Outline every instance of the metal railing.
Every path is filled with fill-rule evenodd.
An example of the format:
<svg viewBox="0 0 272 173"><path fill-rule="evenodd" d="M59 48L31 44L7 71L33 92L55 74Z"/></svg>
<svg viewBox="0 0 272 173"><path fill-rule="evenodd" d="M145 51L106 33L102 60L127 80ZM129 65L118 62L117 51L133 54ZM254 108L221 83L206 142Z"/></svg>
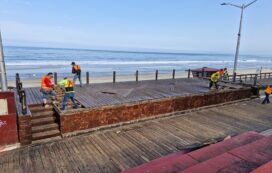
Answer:
<svg viewBox="0 0 272 173"><path fill-rule="evenodd" d="M19 74L17 72L16 77L16 86L18 97L19 95L19 100L21 104L21 109L23 115L24 113L24 115L27 113L27 109L26 96L25 90L23 88L22 82L21 82Z"/></svg>
<svg viewBox="0 0 272 173"><path fill-rule="evenodd" d="M85 78L85 83L89 85L91 82L90 77L90 73L88 72L87 71L83 78ZM117 82L117 73L118 72L114 71L112 73L112 82L115 83ZM174 68L169 74L169 76L172 76L169 78L176 79L176 71ZM58 78L59 77L58 73L54 72L53 76L54 78L54 84L57 84ZM135 73L134 72L135 80L137 83L139 80L139 72L137 69ZM154 76L154 78L153 79L157 81L158 79L159 81L159 70L156 70ZM163 74L168 74L168 73L163 72L165 73L160 73ZM81 78L82 80L82 77Z"/></svg>

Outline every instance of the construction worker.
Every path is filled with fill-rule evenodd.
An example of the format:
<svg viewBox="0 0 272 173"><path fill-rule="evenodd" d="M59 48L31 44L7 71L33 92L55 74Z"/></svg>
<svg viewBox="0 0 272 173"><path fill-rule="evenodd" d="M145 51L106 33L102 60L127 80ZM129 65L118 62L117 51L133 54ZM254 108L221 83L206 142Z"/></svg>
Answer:
<svg viewBox="0 0 272 173"><path fill-rule="evenodd" d="M223 80L228 80L228 73L227 68L224 68Z"/></svg>
<svg viewBox="0 0 272 173"><path fill-rule="evenodd" d="M265 98L262 103L262 104L269 103L270 103L269 97L272 92L272 86L270 85L268 85L265 91Z"/></svg>
<svg viewBox="0 0 272 173"><path fill-rule="evenodd" d="M78 107L78 106L76 102L74 96L75 98L74 89L74 84L71 80L66 77L65 76L64 80L61 81L57 84L60 86L64 87L65 93L62 106L61 110L65 110L68 100L71 99L73 103L74 107L72 108L77 109Z"/></svg>
<svg viewBox="0 0 272 173"><path fill-rule="evenodd" d="M75 84L76 83L76 79L79 79L80 85L80 87L82 87L81 74L81 70L79 65L74 62L71 63L72 67L72 73L75 74L73 78L73 83Z"/></svg>
<svg viewBox="0 0 272 173"><path fill-rule="evenodd" d="M43 106L45 107L49 107L49 105L47 103L48 99L51 97L55 96L56 94L54 90L54 85L51 80L53 77L53 72L52 74L51 72L46 75L42 77L41 82L41 87L40 91L42 94L43 102Z"/></svg>
<svg viewBox="0 0 272 173"><path fill-rule="evenodd" d="M218 84L217 83L220 78L220 72L219 71L217 72L212 74L210 80L209 89L211 89L214 84L215 86L215 88L218 89Z"/></svg>

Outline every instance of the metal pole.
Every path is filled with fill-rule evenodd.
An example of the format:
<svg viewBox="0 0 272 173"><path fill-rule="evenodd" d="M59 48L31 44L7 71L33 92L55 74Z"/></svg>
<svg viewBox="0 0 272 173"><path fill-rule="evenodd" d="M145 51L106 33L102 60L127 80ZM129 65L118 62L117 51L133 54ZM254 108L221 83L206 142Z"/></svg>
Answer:
<svg viewBox="0 0 272 173"><path fill-rule="evenodd" d="M138 82L138 69L136 72L136 82Z"/></svg>
<svg viewBox="0 0 272 173"><path fill-rule="evenodd" d="M86 84L89 85L89 72L86 72Z"/></svg>
<svg viewBox="0 0 272 173"><path fill-rule="evenodd" d="M58 73L54 72L54 83L56 86L58 82L56 81L58 81L57 78L57 74Z"/></svg>
<svg viewBox="0 0 272 173"><path fill-rule="evenodd" d="M155 77L156 82L158 79L158 70L156 70Z"/></svg>
<svg viewBox="0 0 272 173"><path fill-rule="evenodd" d="M116 73L117 72L113 71L113 83L117 82L116 81Z"/></svg>
<svg viewBox="0 0 272 173"><path fill-rule="evenodd" d="M175 69L173 69L172 75L172 79L175 79Z"/></svg>
<svg viewBox="0 0 272 173"><path fill-rule="evenodd" d="M188 78L190 78L191 70L189 68L188 73Z"/></svg>
<svg viewBox="0 0 272 173"><path fill-rule="evenodd" d="M236 73L238 60L239 54L240 41L241 37L242 26L243 18L243 13L245 8L244 5L242 5L241 12L240 22L238 36L236 49L235 58L234 65L233 74L234 74ZM237 81L236 80L235 77L236 79L236 75L234 75L233 82Z"/></svg>
<svg viewBox="0 0 272 173"><path fill-rule="evenodd" d="M244 4L242 5L241 6L230 3L223 3L220 5L228 5L242 9L241 10L241 12L240 23L238 35L236 50L235 57L234 65L233 74L235 74L236 73L237 65L238 58L239 54L240 41L242 28L243 16L244 9L245 9L257 1L258 0L256 0L252 1L252 2L245 5ZM235 76L233 75L233 81L235 81Z"/></svg>
<svg viewBox="0 0 272 173"><path fill-rule="evenodd" d="M7 80L6 73L5 64L4 55L2 42L1 31L0 32L0 69L1 81L1 85L2 91L7 91L8 89L7 84Z"/></svg>

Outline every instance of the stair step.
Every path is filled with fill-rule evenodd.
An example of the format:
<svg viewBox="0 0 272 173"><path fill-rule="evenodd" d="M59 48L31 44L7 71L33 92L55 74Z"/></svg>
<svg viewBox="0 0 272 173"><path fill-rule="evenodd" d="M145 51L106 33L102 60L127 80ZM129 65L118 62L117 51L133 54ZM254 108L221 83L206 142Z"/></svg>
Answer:
<svg viewBox="0 0 272 173"><path fill-rule="evenodd" d="M174 153L152 161L131 169L123 172L128 173L133 173L142 172L157 173L166 171L167 172L177 172L188 168L198 163L209 159L219 155L233 149L252 142L261 139L265 137L253 131L250 131L221 142L214 144L208 146L194 151L187 154L185 154L181 152Z"/></svg>
<svg viewBox="0 0 272 173"><path fill-rule="evenodd" d="M30 110L32 114L38 112L44 112L53 110L53 106L52 105L48 105L50 106L46 108L42 106L40 106L30 107Z"/></svg>
<svg viewBox="0 0 272 173"><path fill-rule="evenodd" d="M44 143L57 141L62 139L62 137L60 136L54 136L56 137L52 137L43 139L36 140L31 142L33 143L31 144L35 144L33 145L38 144L44 144Z"/></svg>
<svg viewBox="0 0 272 173"><path fill-rule="evenodd" d="M51 116L53 117L46 117L42 118L34 119L31 120L32 126L37 126L41 125L50 124L55 122L55 117Z"/></svg>
<svg viewBox="0 0 272 173"><path fill-rule="evenodd" d="M32 133L37 133L46 131L51 130L58 130L59 128L58 124L56 123L50 123L52 124L41 125L32 127Z"/></svg>
<svg viewBox="0 0 272 173"><path fill-rule="evenodd" d="M32 134L32 140L39 140L48 138L53 137L60 136L60 131L58 130L50 130L50 131L35 133Z"/></svg>
<svg viewBox="0 0 272 173"><path fill-rule="evenodd" d="M272 160L267 163L252 171L251 173L271 173L272 171Z"/></svg>
<svg viewBox="0 0 272 173"><path fill-rule="evenodd" d="M200 172L204 173L213 172L249 172L255 169L271 160L272 160L272 136L268 136L270 137L265 137L248 144L239 147L220 155L205 161L189 168L182 171L180 172L185 173L189 173Z"/></svg>
<svg viewBox="0 0 272 173"><path fill-rule="evenodd" d="M54 111L50 110L52 111L40 112L32 113L32 119L42 118L54 116Z"/></svg>

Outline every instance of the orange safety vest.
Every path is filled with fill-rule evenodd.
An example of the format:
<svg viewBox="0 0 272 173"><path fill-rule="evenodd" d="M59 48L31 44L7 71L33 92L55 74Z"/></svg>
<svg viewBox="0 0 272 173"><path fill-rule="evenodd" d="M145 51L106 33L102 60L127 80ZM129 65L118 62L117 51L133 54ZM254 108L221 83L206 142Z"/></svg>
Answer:
<svg viewBox="0 0 272 173"><path fill-rule="evenodd" d="M73 67L75 71L76 71L80 70L80 66L76 64L73 66Z"/></svg>
<svg viewBox="0 0 272 173"><path fill-rule="evenodd" d="M72 87L74 87L74 83L70 80L67 80L65 84L64 85L65 91L68 92L74 92L74 88Z"/></svg>
<svg viewBox="0 0 272 173"><path fill-rule="evenodd" d="M224 69L220 69L219 73L220 71L220 75L222 75L226 72L225 71Z"/></svg>
<svg viewBox="0 0 272 173"><path fill-rule="evenodd" d="M268 85L265 91L267 94L271 94L272 92L272 88L269 86Z"/></svg>
<svg viewBox="0 0 272 173"><path fill-rule="evenodd" d="M219 80L220 76L220 72L215 72L217 73L213 73L211 76L211 81L213 82L217 82Z"/></svg>

